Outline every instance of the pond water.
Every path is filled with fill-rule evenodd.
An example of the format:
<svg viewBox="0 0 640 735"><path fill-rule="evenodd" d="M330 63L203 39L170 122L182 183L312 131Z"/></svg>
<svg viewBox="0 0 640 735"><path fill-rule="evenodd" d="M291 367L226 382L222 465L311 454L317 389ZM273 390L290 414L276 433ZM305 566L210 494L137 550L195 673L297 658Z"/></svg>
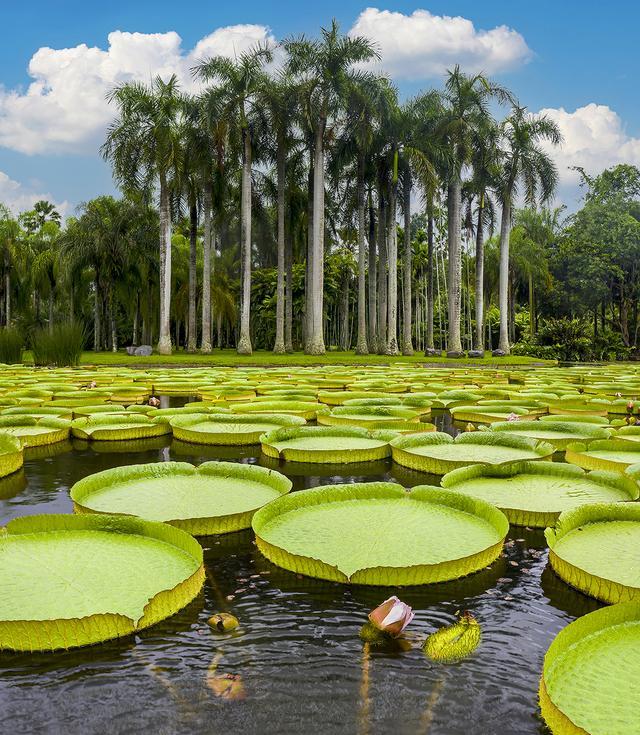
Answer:
<svg viewBox="0 0 640 735"><path fill-rule="evenodd" d="M8 733L231 733L296 734L304 731L366 735L385 733L445 735L504 735L548 732L537 713L537 688L545 651L556 633L573 619L597 608L600 604L570 589L549 569L543 532L512 528L504 556L486 570L459 581L432 586L398 589L351 587L304 578L277 568L261 557L249 532L202 539L208 581L199 597L178 615L133 637L70 652L31 655L0 653L0 731ZM180 460L196 463L216 459L275 465L260 455L259 447L241 448L200 447L163 439L95 448L79 441L28 453L23 472L0 482L0 525L23 514L72 512L68 490L79 478L117 465ZM408 486L439 481L435 478L381 461L335 468L280 463L278 469L292 479L295 490L338 482L394 480ZM416 610L416 617L409 630L415 647L410 651L365 649L357 634L369 611L391 594L397 593ZM473 657L453 665L436 665L424 657L420 645L428 633L454 621L456 611L470 609L482 625L483 640ZM237 616L242 626L234 635L213 635L206 619L223 610ZM224 674L234 674L238 699L221 698L213 690ZM456 433L447 417L437 417L439 428Z"/></svg>

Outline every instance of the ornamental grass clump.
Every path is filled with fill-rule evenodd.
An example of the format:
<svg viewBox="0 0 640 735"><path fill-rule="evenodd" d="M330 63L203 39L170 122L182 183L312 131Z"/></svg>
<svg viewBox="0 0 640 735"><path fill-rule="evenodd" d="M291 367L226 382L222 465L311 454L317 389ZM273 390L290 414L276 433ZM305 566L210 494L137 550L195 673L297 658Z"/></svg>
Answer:
<svg viewBox="0 0 640 735"><path fill-rule="evenodd" d="M9 364L16 364L22 362L22 354L24 346L24 339L23 335L18 329L9 327L0 329L0 363Z"/></svg>
<svg viewBox="0 0 640 735"><path fill-rule="evenodd" d="M84 346L85 338L84 329L76 323L71 322L53 326L51 329L40 329L35 332L32 339L32 347L34 364L38 366L46 366L51 365L59 367L78 366Z"/></svg>

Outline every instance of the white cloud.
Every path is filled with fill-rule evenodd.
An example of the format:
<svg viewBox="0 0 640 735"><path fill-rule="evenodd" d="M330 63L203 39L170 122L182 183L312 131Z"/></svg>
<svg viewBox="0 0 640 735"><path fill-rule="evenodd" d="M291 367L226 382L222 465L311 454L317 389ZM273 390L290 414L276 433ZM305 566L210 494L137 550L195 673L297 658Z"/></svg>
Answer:
<svg viewBox="0 0 640 735"><path fill-rule="evenodd" d="M579 174L570 168L578 165L591 174L597 174L605 168L620 163L628 163L640 165L640 139L628 135L618 114L606 105L591 103L570 112L562 108L548 108L540 110L540 114L545 114L557 123L564 138L563 146L550 150L557 164L561 187L575 185L580 179Z"/></svg>
<svg viewBox="0 0 640 735"><path fill-rule="evenodd" d="M104 137L104 131L113 114L106 100L107 93L117 84L132 80L147 82L158 74L165 78L175 73L185 89L194 89L194 83L190 70L201 58L218 54L231 56L244 51L256 43L274 40L267 27L259 25L237 25L217 29L199 41L192 50L186 52L182 49L180 36L174 32L149 34L115 31L109 34L107 50L82 44L71 48L62 49L40 48L31 59L28 71L33 80L25 91L0 89L0 145L26 154L71 152L78 153L95 152Z"/></svg>
<svg viewBox="0 0 640 735"><path fill-rule="evenodd" d="M532 55L522 35L504 25L488 30L477 30L471 21L463 17L439 16L422 9L415 10L411 15L373 8L368 8L361 13L350 31L350 35L363 35L375 42L379 51L383 68L395 78L417 80L440 76L448 69L458 64L467 72L483 72L490 74L509 70L527 61Z"/></svg>
<svg viewBox="0 0 640 735"><path fill-rule="evenodd" d="M44 199L53 202L63 218L69 209L69 203L66 201L58 203L50 193L37 191L35 187L27 187L12 179L5 173L0 170L0 203L4 204L11 210L14 215L31 208L36 201Z"/></svg>

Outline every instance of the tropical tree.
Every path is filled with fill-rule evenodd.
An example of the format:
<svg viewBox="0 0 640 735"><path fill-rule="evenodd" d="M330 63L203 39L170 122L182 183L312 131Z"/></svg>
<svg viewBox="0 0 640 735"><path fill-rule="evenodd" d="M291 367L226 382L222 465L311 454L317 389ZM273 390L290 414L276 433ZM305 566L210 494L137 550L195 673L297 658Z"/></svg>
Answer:
<svg viewBox="0 0 640 735"><path fill-rule="evenodd" d="M2 266L4 270L4 294L5 298L4 311L4 320L5 326L11 326L11 274L12 268L20 251L20 226L18 220L14 218L8 208L0 203L0 250L2 254Z"/></svg>
<svg viewBox="0 0 640 735"><path fill-rule="evenodd" d="M311 354L323 354L325 350L323 330L323 281L325 213L325 143L337 116L343 108L345 96L353 84L366 73L355 67L378 56L369 39L358 36L347 36L340 34L338 23L334 20L330 28L321 30L321 40L310 40L304 37L286 40L283 45L289 56L290 71L300 79L301 93L306 103L304 114L308 115L308 122L313 134L313 196L309 280L307 287L310 291L310 313L308 318L305 351Z"/></svg>
<svg viewBox="0 0 640 735"><path fill-rule="evenodd" d="M252 167L256 110L255 106L260 91L267 82L267 78L264 72L264 65L272 60L272 50L267 46L256 46L235 59L219 56L204 60L195 67L194 72L197 78L218 84L221 92L221 114L226 117L234 128L241 147L242 172L241 195L241 250L242 272L240 335L237 346L237 353L250 355L252 351L250 327L251 277L251 265L252 243L251 235L252 215Z"/></svg>
<svg viewBox="0 0 640 735"><path fill-rule="evenodd" d="M502 125L502 135L503 139L501 169L498 185L498 194L502 208L500 232L500 272L499 291L500 331L498 351L509 355L509 302L508 298L509 276L509 242L511 226L513 198L520 193L526 204L533 205L537 202L546 203L554 193L558 179L556 167L550 155L540 144L560 145L562 137L557 124L546 115L532 115L523 107L516 105Z"/></svg>
<svg viewBox="0 0 640 735"><path fill-rule="evenodd" d="M160 328L157 349L160 354L170 354L172 350L170 330L171 298L171 194L170 181L172 174L178 182L183 149L182 130L181 124L184 110L184 98L180 92L177 77L173 74L166 83L159 75L148 85L137 82L129 82L116 87L109 95L109 101L117 106L118 114L108 130L107 138L101 149L104 158L111 162L115 178L124 192L139 191L148 197L156 184L159 186L160 237Z"/></svg>

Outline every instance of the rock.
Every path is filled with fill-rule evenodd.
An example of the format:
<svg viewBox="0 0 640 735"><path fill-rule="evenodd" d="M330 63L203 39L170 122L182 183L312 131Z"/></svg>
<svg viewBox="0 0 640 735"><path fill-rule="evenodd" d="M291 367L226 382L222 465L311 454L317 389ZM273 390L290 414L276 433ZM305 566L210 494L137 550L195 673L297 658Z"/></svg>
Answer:
<svg viewBox="0 0 640 735"><path fill-rule="evenodd" d="M136 346L127 346L126 349L127 354L131 356L135 355L136 349L137 349Z"/></svg>
<svg viewBox="0 0 640 735"><path fill-rule="evenodd" d="M463 358L466 356L464 352L454 351L448 351L446 354L447 358L453 358L457 359L459 358Z"/></svg>
<svg viewBox="0 0 640 735"><path fill-rule="evenodd" d="M472 350L468 352L468 357L471 358L483 358L484 356L484 350Z"/></svg>
<svg viewBox="0 0 640 735"><path fill-rule="evenodd" d="M132 353L136 356L151 356L153 352L152 346L148 345L142 345L134 349L136 350Z"/></svg>
<svg viewBox="0 0 640 735"><path fill-rule="evenodd" d="M432 357L442 356L441 355L441 351L433 348L427 348L425 351L425 356Z"/></svg>
<svg viewBox="0 0 640 735"><path fill-rule="evenodd" d="M494 351L493 349L492 356L495 357L502 357L506 356L506 352L503 350L499 349L495 349Z"/></svg>

